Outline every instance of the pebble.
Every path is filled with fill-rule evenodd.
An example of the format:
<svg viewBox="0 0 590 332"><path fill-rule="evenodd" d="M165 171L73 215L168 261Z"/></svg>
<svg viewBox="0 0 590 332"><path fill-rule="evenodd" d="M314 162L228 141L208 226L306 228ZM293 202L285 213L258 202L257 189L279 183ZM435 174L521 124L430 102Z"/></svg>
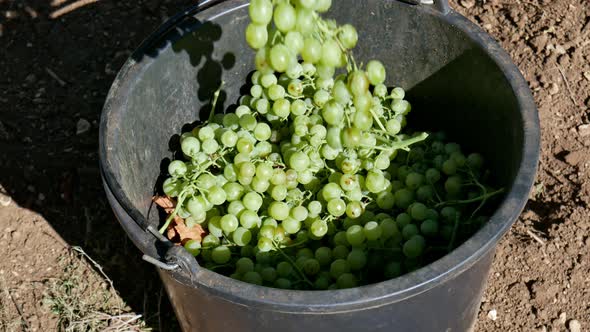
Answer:
<svg viewBox="0 0 590 332"><path fill-rule="evenodd" d="M586 136L590 136L590 124L586 124L578 126L577 130L580 136L584 137Z"/></svg>
<svg viewBox="0 0 590 332"><path fill-rule="evenodd" d="M76 127L76 134L79 135L87 132L90 130L91 124L85 119L82 118L78 120Z"/></svg>
<svg viewBox="0 0 590 332"><path fill-rule="evenodd" d="M493 309L489 311L487 315L487 318L493 321L495 321L497 318L497 310Z"/></svg>
<svg viewBox="0 0 590 332"><path fill-rule="evenodd" d="M565 325L565 324L567 320L567 316L565 312L561 312L563 313L560 313L558 323L559 321L559 324Z"/></svg>
<svg viewBox="0 0 590 332"><path fill-rule="evenodd" d="M574 319L569 321L568 328L570 332L581 332L581 325L579 321Z"/></svg>
<svg viewBox="0 0 590 332"><path fill-rule="evenodd" d="M552 82L549 86L549 93L550 95L554 95L558 93L559 91L559 86L557 84L553 83Z"/></svg>
<svg viewBox="0 0 590 332"><path fill-rule="evenodd" d="M585 78L589 81L590 81L590 71L586 71L588 72L584 72L584 74L583 74Z"/></svg>
<svg viewBox="0 0 590 332"><path fill-rule="evenodd" d="M461 0L459 4L465 8L472 8L475 4L475 0Z"/></svg>

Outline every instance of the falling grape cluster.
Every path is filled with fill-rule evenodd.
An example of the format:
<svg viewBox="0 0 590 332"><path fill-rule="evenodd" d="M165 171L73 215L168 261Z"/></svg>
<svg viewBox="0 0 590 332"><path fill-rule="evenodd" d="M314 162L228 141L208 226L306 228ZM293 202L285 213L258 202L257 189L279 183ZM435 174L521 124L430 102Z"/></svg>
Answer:
<svg viewBox="0 0 590 332"><path fill-rule="evenodd" d="M479 228L487 219L481 216L487 201L500 192L484 184L487 178L481 154L465 155L456 143L445 143L442 134L412 133L406 129L406 115L412 110L402 87L389 88L385 85L386 69L379 60L370 60L363 69L357 65L351 51L357 44L358 35L355 27L324 19L319 15L330 8L332 0L251 0L249 8L251 22L245 31L246 41L257 53L249 94L243 96L235 112L212 115L210 120L181 136L181 149L185 159L171 161L163 188L165 194L176 199L177 205L160 231L165 231L176 215L184 219L187 227L202 226L208 234L200 241L190 240L182 245L206 267L246 282L287 289L330 289L347 288L392 278L420 267L445 254Z"/></svg>

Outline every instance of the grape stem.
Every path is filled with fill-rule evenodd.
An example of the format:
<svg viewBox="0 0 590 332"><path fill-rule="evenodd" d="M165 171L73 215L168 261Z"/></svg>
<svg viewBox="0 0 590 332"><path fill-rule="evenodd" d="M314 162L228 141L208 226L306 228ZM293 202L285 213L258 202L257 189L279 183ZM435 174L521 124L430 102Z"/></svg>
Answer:
<svg viewBox="0 0 590 332"><path fill-rule="evenodd" d="M274 240L273 244L278 252L289 262L298 273L304 282L305 281L309 286L313 286L313 283L307 278L303 272L290 257L283 252L280 247Z"/></svg>
<svg viewBox="0 0 590 332"><path fill-rule="evenodd" d="M208 120L208 122L212 122L214 117L216 105L222 88L224 84L224 81L221 81L219 88L215 91L213 96L212 105L211 111Z"/></svg>
<svg viewBox="0 0 590 332"><path fill-rule="evenodd" d="M178 197L178 200L175 208L173 212L170 214L166 220L165 224L159 229L159 233L163 234L167 229L171 222L175 217L180 209L185 198L186 192L187 191L182 191Z"/></svg>
<svg viewBox="0 0 590 332"><path fill-rule="evenodd" d="M452 251L454 246L454 242L455 242L459 224L459 217L458 213L455 217L452 234L450 239L449 244L447 248L447 251L450 252Z"/></svg>
<svg viewBox="0 0 590 332"><path fill-rule="evenodd" d="M474 198L463 200L454 200L441 202L435 205L435 209L446 205L452 205L467 204L486 200L491 197L504 192L504 188L501 188L497 190L492 192L486 193L480 196Z"/></svg>

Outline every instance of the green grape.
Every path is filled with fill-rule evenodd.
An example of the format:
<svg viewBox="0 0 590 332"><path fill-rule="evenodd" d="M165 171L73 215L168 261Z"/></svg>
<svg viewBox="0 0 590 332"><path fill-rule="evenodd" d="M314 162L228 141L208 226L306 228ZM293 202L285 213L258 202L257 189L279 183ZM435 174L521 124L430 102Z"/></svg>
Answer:
<svg viewBox="0 0 590 332"><path fill-rule="evenodd" d="M420 230L423 235L427 237L433 237L437 235L439 230L438 223L434 220L428 219L424 221L423 221L420 226Z"/></svg>
<svg viewBox="0 0 590 332"><path fill-rule="evenodd" d="M350 201L346 206L346 215L350 218L355 219L360 217L364 211L364 209L361 203L357 200L353 201Z"/></svg>
<svg viewBox="0 0 590 332"><path fill-rule="evenodd" d="M433 199L434 197L434 191L431 185L423 185L418 188L416 192L416 196L417 200L424 202L426 202Z"/></svg>
<svg viewBox="0 0 590 332"><path fill-rule="evenodd" d="M405 96L405 92L403 88L399 87L395 87L391 92L389 96L395 100L403 100Z"/></svg>
<svg viewBox="0 0 590 332"><path fill-rule="evenodd" d="M218 237L212 234L207 234L202 240L202 246L205 248L212 248L218 246L220 243L220 241Z"/></svg>
<svg viewBox="0 0 590 332"><path fill-rule="evenodd" d="M354 95L353 100L354 105L358 113L359 112L369 112L372 107L373 100L369 92L366 92L366 93Z"/></svg>
<svg viewBox="0 0 590 332"><path fill-rule="evenodd" d="M244 274L242 278L242 281L253 284L257 285L261 285L263 284L263 280L261 276L258 272L253 271L249 271Z"/></svg>
<svg viewBox="0 0 590 332"><path fill-rule="evenodd" d="M446 180L444 185L445 189L446 192L452 195L456 195L460 193L462 189L463 180L462 180L461 176L457 175L452 175L454 176L451 176Z"/></svg>
<svg viewBox="0 0 590 332"><path fill-rule="evenodd" d="M341 49L336 41L332 39L329 39L323 42L321 53L322 53L320 61L322 65L329 67L335 67L339 66L342 53ZM327 76L331 77L333 74Z"/></svg>
<svg viewBox="0 0 590 332"><path fill-rule="evenodd" d="M358 271L364 268L367 262L367 257L366 253L362 250L361 249L353 248L350 252L347 257L347 261L352 271Z"/></svg>
<svg viewBox="0 0 590 332"><path fill-rule="evenodd" d="M393 262L389 262L386 266L385 264L384 273L384 277L388 279L396 278L402 274L402 267L401 263L394 261Z"/></svg>
<svg viewBox="0 0 590 332"><path fill-rule="evenodd" d="M239 246L244 246L251 242L252 236L251 231L243 227L238 227L232 234L232 238L234 243L235 243Z"/></svg>
<svg viewBox="0 0 590 332"><path fill-rule="evenodd" d="M245 208L241 200L238 200L230 202L227 208L227 212L235 216L241 215L240 214Z"/></svg>
<svg viewBox="0 0 590 332"><path fill-rule="evenodd" d="M320 238L324 236L328 231L328 226L326 222L323 220L320 219L316 220L311 224L310 229L311 232L315 237Z"/></svg>
<svg viewBox="0 0 590 332"><path fill-rule="evenodd" d="M318 274L320 271L320 264L316 259L312 258L307 258L303 264L303 270L306 275L311 276Z"/></svg>
<svg viewBox="0 0 590 332"><path fill-rule="evenodd" d="M222 230L227 234L229 234L233 232L237 229L239 225L239 221L235 215L227 214L223 216L222 216L219 222L219 224Z"/></svg>
<svg viewBox="0 0 590 332"><path fill-rule="evenodd" d="M294 31L289 31L285 36L285 45L295 54L299 54L303 50L304 46L304 41L303 37L300 32ZM303 67L298 63L288 69L287 72L288 77L294 79L300 77L303 72Z"/></svg>
<svg viewBox="0 0 590 332"><path fill-rule="evenodd" d="M368 93L369 81L365 72L358 70L353 72L349 75L348 82L348 86L350 90L354 96L365 95Z"/></svg>
<svg viewBox="0 0 590 332"><path fill-rule="evenodd" d="M404 212L398 214L395 220L397 224L398 227L402 228L411 223L412 219L410 215Z"/></svg>
<svg viewBox="0 0 590 332"><path fill-rule="evenodd" d="M288 278L294 272L293 268L291 264L285 261L281 261L283 262L278 263L276 269L277 275L280 277L284 278Z"/></svg>
<svg viewBox="0 0 590 332"><path fill-rule="evenodd" d="M271 100L276 101L277 101L284 98L286 92L284 87L278 84L272 84L268 89L268 96Z"/></svg>
<svg viewBox="0 0 590 332"><path fill-rule="evenodd" d="M372 60L367 63L366 69L367 71L367 76L371 84L375 86L384 82L386 77L386 72L385 68L381 62L377 60Z"/></svg>
<svg viewBox="0 0 590 332"><path fill-rule="evenodd" d="M335 259L346 259L350 251L349 250L345 245L336 245L332 251L332 257Z"/></svg>
<svg viewBox="0 0 590 332"><path fill-rule="evenodd" d="M356 30L353 25L348 24L346 24L340 27L340 31L338 34L338 38L342 44L346 49L351 49L355 47L358 41L358 34Z"/></svg>
<svg viewBox="0 0 590 332"><path fill-rule="evenodd" d="M395 201L395 195L388 191L382 191L377 195L376 202L379 208L386 210L390 210L394 207Z"/></svg>
<svg viewBox="0 0 590 332"><path fill-rule="evenodd" d="M288 217L283 220L281 224L286 233L290 234L294 234L298 232L301 228L301 221L294 219L290 217Z"/></svg>
<svg viewBox="0 0 590 332"><path fill-rule="evenodd" d="M437 169L433 168L429 168L426 172L425 176L427 181L432 184L433 184L440 180L441 176L440 172Z"/></svg>
<svg viewBox="0 0 590 332"><path fill-rule="evenodd" d="M330 95L326 90L320 89L314 93L313 100L315 104L319 107L324 107L324 105L330 101ZM331 107L335 108L339 105L331 105ZM333 109L335 110L330 110L333 112L337 111L337 109ZM334 114L338 116L338 113Z"/></svg>
<svg viewBox="0 0 590 332"><path fill-rule="evenodd" d="M201 143L198 138L192 137L186 137L181 143L181 149L184 154L188 156L194 156L200 151L201 147Z"/></svg>
<svg viewBox="0 0 590 332"><path fill-rule="evenodd" d="M283 2L274 8L274 13L273 17L275 25L277 29L284 33L288 32L294 28L296 23L296 13L294 8L287 2Z"/></svg>
<svg viewBox="0 0 590 332"><path fill-rule="evenodd" d="M222 245L216 247L211 250L211 257L213 261L214 262L218 264L224 264L228 262L231 258L231 252L229 248L226 246Z"/></svg>
<svg viewBox="0 0 590 332"><path fill-rule="evenodd" d="M291 281L287 279L283 278L278 278L277 280L276 278L274 285L276 288L283 289L291 289L292 287Z"/></svg>
<svg viewBox="0 0 590 332"><path fill-rule="evenodd" d="M451 143L453 142L445 144L444 149L447 154L450 155L455 152L460 152L460 146L456 143Z"/></svg>
<svg viewBox="0 0 590 332"><path fill-rule="evenodd" d="M354 246L356 246L360 245L365 241L366 237L363 230L363 227L358 225L354 225L349 227L346 231L346 238L348 242L349 243Z"/></svg>
<svg viewBox="0 0 590 332"><path fill-rule="evenodd" d="M416 220L421 221L425 219L427 214L427 208L423 203L415 202L417 203L413 203L410 207L410 214L412 218L412 219Z"/></svg>
<svg viewBox="0 0 590 332"><path fill-rule="evenodd" d="M311 201L308 203L307 210L308 208L309 217L316 217L321 213L322 209L322 204L318 201Z"/></svg>
<svg viewBox="0 0 590 332"><path fill-rule="evenodd" d="M253 23L251 23L247 26L245 35L248 45L254 49L261 49L267 43L268 39L268 34L266 26L261 25Z"/></svg>
<svg viewBox="0 0 590 332"><path fill-rule="evenodd" d="M288 205L286 203L282 202L273 202L269 205L268 212L269 216L277 220L281 221L286 219L289 215L290 209Z"/></svg>
<svg viewBox="0 0 590 332"><path fill-rule="evenodd" d="M366 223L363 230L364 234L368 241L372 241L381 238L383 232L380 225L376 222L375 221L371 221Z"/></svg>
<svg viewBox="0 0 590 332"><path fill-rule="evenodd" d="M260 272L260 274L263 280L267 282L273 282L275 281L277 277L277 273L275 268L271 267L264 267Z"/></svg>
<svg viewBox="0 0 590 332"><path fill-rule="evenodd" d="M310 164L310 160L306 153L304 153L299 151L294 153L293 153L289 159L289 166L295 170L298 171L302 171L308 168Z"/></svg>
<svg viewBox="0 0 590 332"><path fill-rule="evenodd" d="M328 11L332 4L332 0L316 0L315 3L314 10L320 13L322 13Z"/></svg>
<svg viewBox="0 0 590 332"><path fill-rule="evenodd" d="M391 104L391 108L396 114L401 115L405 115L410 112L411 108L411 105L405 100L394 99Z"/></svg>
<svg viewBox="0 0 590 332"><path fill-rule="evenodd" d="M298 4L307 9L312 9L314 8L316 4L316 0L298 0Z"/></svg>
<svg viewBox="0 0 590 332"><path fill-rule="evenodd" d="M345 83L341 81L337 81L334 85L332 92L333 97L335 101L342 105L346 105L351 101L352 97L350 92L347 87Z"/></svg>
<svg viewBox="0 0 590 332"><path fill-rule="evenodd" d="M266 141L270 138L271 134L271 130L269 125L265 123L257 123L255 128L254 129L254 137L259 141Z"/></svg>
<svg viewBox="0 0 590 332"><path fill-rule="evenodd" d="M297 8L296 13L297 17L296 24L296 30L305 36L309 35L314 30L315 22L314 16L312 11L304 8Z"/></svg>
<svg viewBox="0 0 590 332"><path fill-rule="evenodd" d="M425 241L423 237L419 235L414 235L414 236L405 242L403 246L403 252L406 257L411 258L416 258L422 255L425 245Z"/></svg>
<svg viewBox="0 0 590 332"><path fill-rule="evenodd" d="M213 204L215 205L219 205L223 204L226 200L226 193L222 187L213 187L209 189L209 193L207 195L208 200Z"/></svg>
<svg viewBox="0 0 590 332"><path fill-rule="evenodd" d="M257 247L260 252L266 252L270 251L273 247L273 245L272 240L266 237L260 237L258 240Z"/></svg>
<svg viewBox="0 0 590 332"><path fill-rule="evenodd" d="M191 255L196 256L198 256L200 252L201 248L201 243L193 239L189 239L184 245L184 247Z"/></svg>
<svg viewBox="0 0 590 332"><path fill-rule="evenodd" d="M272 19L273 12L273 8L272 4L270 0L251 0L249 8L249 15L252 21L256 23L264 25L269 24Z"/></svg>
<svg viewBox="0 0 590 332"><path fill-rule="evenodd" d="M248 210L243 210L239 217L239 219L240 225L247 229L252 229L258 226L260 222L260 218L256 212Z"/></svg>
<svg viewBox="0 0 590 332"><path fill-rule="evenodd" d="M466 162L469 168L473 170L477 170L482 168L483 164L483 158L480 154L476 153L472 153L468 155Z"/></svg>
<svg viewBox="0 0 590 332"><path fill-rule="evenodd" d="M253 261L249 258L245 257L242 257L236 261L236 268L235 272L241 274L243 274L254 270L254 265Z"/></svg>
<svg viewBox="0 0 590 332"><path fill-rule="evenodd" d="M386 239L388 239L400 233L398 228L395 222L391 219L386 219L382 220L379 226L380 226L381 232L381 238Z"/></svg>
<svg viewBox="0 0 590 332"><path fill-rule="evenodd" d="M185 163L179 160L174 160L169 164L168 169L169 174L175 177L180 177L184 175L187 171L187 167Z"/></svg>
<svg viewBox="0 0 590 332"><path fill-rule="evenodd" d="M387 94L387 87L382 83L375 85L373 92L374 95L380 98L384 98Z"/></svg>
<svg viewBox="0 0 590 332"><path fill-rule="evenodd" d="M322 56L322 46L320 42L316 39L312 37L309 37L304 40L304 46L301 55L304 61L310 64L314 64L319 62Z"/></svg>
<svg viewBox="0 0 590 332"><path fill-rule="evenodd" d="M273 46L270 50L269 57L270 64L274 70L281 73L286 71L293 57L289 50L284 44L278 44Z"/></svg>
<svg viewBox="0 0 590 332"><path fill-rule="evenodd" d="M263 225L260 229L258 233L258 238L265 237L270 239L274 238L275 231L277 226L275 225L271 225L267 224L268 225ZM275 223L276 224L276 220Z"/></svg>
<svg viewBox="0 0 590 332"><path fill-rule="evenodd" d="M413 237L414 235L418 235L419 234L419 230L417 225L413 224L408 224L403 227L402 232L404 239L409 239Z"/></svg>
<svg viewBox="0 0 590 332"><path fill-rule="evenodd" d="M229 182L224 185L223 184L223 189L225 192L227 201L234 202L232 201L238 200L240 199L244 192L244 187L241 185L235 182Z"/></svg>
<svg viewBox="0 0 590 332"><path fill-rule="evenodd" d="M314 282L314 289L319 290L327 290L330 284L330 277L328 277L320 275Z"/></svg>
<svg viewBox="0 0 590 332"><path fill-rule="evenodd" d="M245 208L252 211L258 211L262 205L263 201L263 198L258 193L254 192L249 192L242 197L242 202Z"/></svg>
<svg viewBox="0 0 590 332"><path fill-rule="evenodd" d="M274 102L273 105L272 110L274 114L275 115L282 119L286 119L289 116L290 112L290 103L287 99L281 98Z"/></svg>
<svg viewBox="0 0 590 332"><path fill-rule="evenodd" d="M369 171L367 174L365 181L365 185L368 190L373 193L378 193L384 190L386 186L386 180L383 174L375 172L376 171ZM397 201L397 196L396 199Z"/></svg>
<svg viewBox="0 0 590 332"><path fill-rule="evenodd" d="M314 256L321 266L325 266L329 265L332 261L332 250L328 247L319 247L315 252Z"/></svg>
<svg viewBox="0 0 590 332"><path fill-rule="evenodd" d="M414 193L410 190L404 188L399 190L394 193L394 197L395 205L403 209L407 208L414 200Z"/></svg>
<svg viewBox="0 0 590 332"><path fill-rule="evenodd" d="M330 275L335 279L336 279L342 275L350 272L350 266L347 260L343 259L336 259L331 263L330 268Z"/></svg>

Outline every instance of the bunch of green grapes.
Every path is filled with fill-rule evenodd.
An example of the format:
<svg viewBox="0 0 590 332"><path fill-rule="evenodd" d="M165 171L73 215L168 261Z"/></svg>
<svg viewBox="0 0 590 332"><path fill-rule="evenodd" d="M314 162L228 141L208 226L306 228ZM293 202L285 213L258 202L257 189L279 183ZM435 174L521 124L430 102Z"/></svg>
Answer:
<svg viewBox="0 0 590 332"><path fill-rule="evenodd" d="M464 155L456 143L443 143L442 137L419 133L410 134L402 132L411 107L402 88L388 89L385 84L386 70L381 62L371 59L363 69L358 67L351 52L359 38L353 26L322 19L319 14L329 9L331 0L252 0L249 9L251 21L246 30L246 41L257 51L249 94L243 96L235 113L217 114L211 120L180 137L184 160L174 160L169 167L170 177L163 183L164 194L177 199L177 206L161 230L165 230L176 214L183 218L189 228L199 224L209 233L200 241L189 240L184 247L199 259L204 266L247 282L288 289L325 289L346 288L395 277L423 265L449 251L463 238L470 235L484 220L476 215L488 199L498 193L485 185L482 156L476 154Z"/></svg>

